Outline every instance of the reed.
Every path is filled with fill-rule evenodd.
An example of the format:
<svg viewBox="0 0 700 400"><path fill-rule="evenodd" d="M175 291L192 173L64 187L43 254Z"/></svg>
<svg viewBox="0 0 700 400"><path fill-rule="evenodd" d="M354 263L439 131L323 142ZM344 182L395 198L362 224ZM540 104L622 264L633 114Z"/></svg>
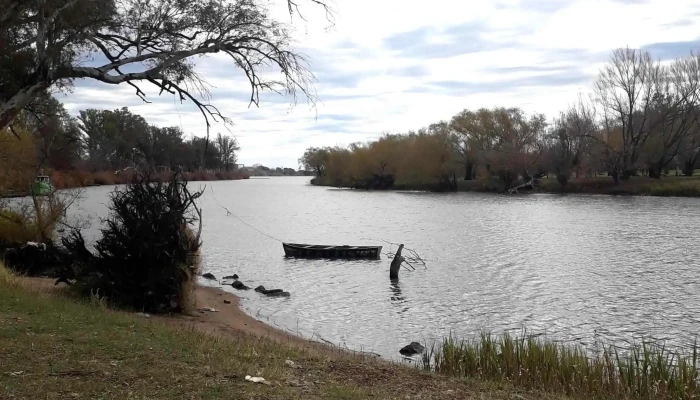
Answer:
<svg viewBox="0 0 700 400"><path fill-rule="evenodd" d="M446 375L490 381L506 382L522 388L546 391L554 393L604 399L696 399L700 394L698 387L698 348L696 342L688 352L670 350L663 344L644 342L624 351L610 345L597 344L602 351L592 355L581 346L554 342L543 336L514 336L510 334L496 335L482 333L476 338L459 340L451 336L429 346L422 360L422 368Z"/></svg>

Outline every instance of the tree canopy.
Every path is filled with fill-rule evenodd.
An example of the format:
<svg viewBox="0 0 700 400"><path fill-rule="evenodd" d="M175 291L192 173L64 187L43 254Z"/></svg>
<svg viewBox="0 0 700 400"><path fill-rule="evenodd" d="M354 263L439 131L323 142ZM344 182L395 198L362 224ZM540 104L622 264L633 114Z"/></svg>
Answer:
<svg viewBox="0 0 700 400"><path fill-rule="evenodd" d="M272 18L263 0L35 0L0 0L0 64L0 130L9 126L23 109L32 109L33 102L49 89L69 87L75 79L92 79L108 84L127 84L132 86L136 95L146 100L143 84L152 84L162 93L167 92L194 103L201 111L208 127L210 118L227 120L210 101L208 87L196 69L195 58L218 53L226 55L236 70L242 71L249 83L251 103L258 104L260 92L268 90L291 96L295 101L299 93L314 101L313 78L306 58L293 50L288 26ZM290 13L299 13L299 3L294 0L286 0ZM305 0L324 9L331 13L323 0ZM268 73L277 70L277 77Z"/></svg>
<svg viewBox="0 0 700 400"><path fill-rule="evenodd" d="M499 180L507 189L518 180L527 181L544 174L554 173L561 184L566 185L570 177L606 173L616 181L643 173L653 178L660 178L664 170L679 168L686 175L691 175L700 162L700 54L693 53L665 64L654 60L648 52L627 48L615 50L595 81L593 95L588 99L582 97L550 121L541 113L526 114L521 108L495 107L461 111L447 121L440 121L413 132L394 135L382 135L374 141L342 147L308 148L299 162L307 168L315 170L318 177L329 185L369 188L382 188L404 185L442 190L455 188L455 175L468 181L476 177Z"/></svg>

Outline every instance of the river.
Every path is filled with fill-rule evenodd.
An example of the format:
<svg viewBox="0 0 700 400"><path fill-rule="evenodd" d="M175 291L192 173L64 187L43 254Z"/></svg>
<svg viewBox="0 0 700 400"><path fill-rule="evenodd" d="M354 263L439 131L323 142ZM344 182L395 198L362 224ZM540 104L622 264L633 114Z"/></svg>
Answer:
<svg viewBox="0 0 700 400"><path fill-rule="evenodd" d="M666 340L675 345L686 346L693 343L700 325L700 245L700 199L579 195L503 195L463 193L373 192L314 187L303 177L189 183L192 188L207 188L200 202L203 209L203 270L219 277L235 273L250 287L281 288L291 292L291 298L266 298L257 293L230 290L241 297L243 309L254 317L310 338L321 339L356 350L372 351L388 358L399 358L398 349L412 341L431 341L451 335L464 338L483 330L498 332L527 328L529 333L545 333L552 339L577 342L587 346L598 340L623 345L645 337ZM389 257L376 261L286 260L280 240L316 244L384 245L387 252L390 246L380 240L405 244L426 260L426 268L402 271L399 283L391 283L388 277ZM85 200L74 212L82 216L105 216L109 187L88 188ZM100 223L94 221L85 236L94 238Z"/></svg>

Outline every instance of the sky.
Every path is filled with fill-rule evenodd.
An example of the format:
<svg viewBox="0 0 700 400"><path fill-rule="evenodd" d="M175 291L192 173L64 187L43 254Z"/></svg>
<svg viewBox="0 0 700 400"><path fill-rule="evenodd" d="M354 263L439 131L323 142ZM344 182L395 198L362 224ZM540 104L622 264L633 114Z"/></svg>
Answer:
<svg viewBox="0 0 700 400"><path fill-rule="evenodd" d="M197 69L211 86L212 103L234 122L232 126L214 123L210 132L234 136L240 142L239 164L298 168L298 159L308 147L345 145L371 140L387 132L400 133L415 130L441 120L448 120L460 110L495 106L520 107L529 113L540 112L552 117L592 89L593 81L615 48L630 47L648 50L656 59L670 60L700 49L700 0L482 0L478 1L332 0L333 26L328 22L323 11L308 0L298 0L305 20L286 14L286 0L268 0L273 14L292 25L294 42L291 48L307 56L316 79L314 89L319 99L313 107L305 98L293 99L274 94L262 96L259 108L249 104L249 84L228 58L220 56L197 59ZM157 90L146 91L150 104L143 103L129 85L113 86L93 81L78 81L72 93L57 96L73 115L86 108L114 109L125 106L157 126L179 126L189 135L206 136L206 125L200 112L190 103L181 103L170 95L158 96Z"/></svg>

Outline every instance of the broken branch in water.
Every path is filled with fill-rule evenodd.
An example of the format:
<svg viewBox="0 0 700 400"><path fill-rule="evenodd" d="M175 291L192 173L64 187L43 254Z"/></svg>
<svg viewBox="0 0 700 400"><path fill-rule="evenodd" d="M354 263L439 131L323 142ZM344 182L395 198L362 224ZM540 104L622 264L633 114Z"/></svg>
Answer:
<svg viewBox="0 0 700 400"><path fill-rule="evenodd" d="M423 265L426 270L427 266L423 258L419 256L417 252L404 246L402 250L404 253L400 255L403 259L401 265L407 268L404 264L406 264L414 270L416 269L413 264L419 264ZM381 241L390 245L391 246L388 252L384 253L386 256L392 259L396 256L396 252L392 252L393 246L402 246L399 244L379 239Z"/></svg>

